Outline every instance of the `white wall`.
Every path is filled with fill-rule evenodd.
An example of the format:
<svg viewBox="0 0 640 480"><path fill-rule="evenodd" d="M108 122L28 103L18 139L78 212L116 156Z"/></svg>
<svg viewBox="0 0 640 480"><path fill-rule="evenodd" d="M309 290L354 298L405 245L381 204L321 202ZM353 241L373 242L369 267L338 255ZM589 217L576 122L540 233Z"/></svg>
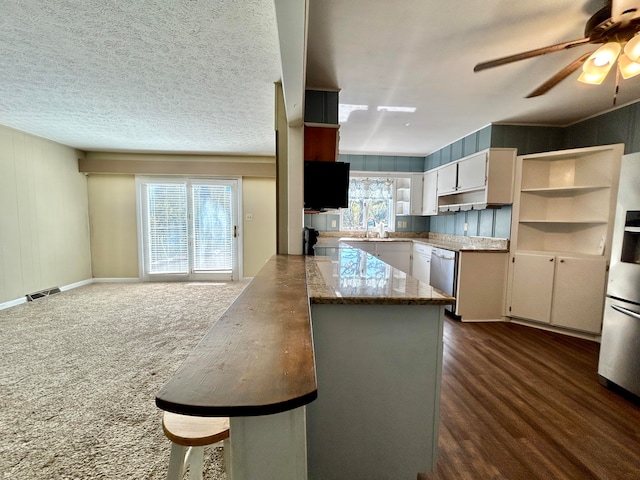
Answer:
<svg viewBox="0 0 640 480"><path fill-rule="evenodd" d="M91 262L88 215L87 182L85 175L78 172L78 152L72 148L5 127L0 126L0 304L21 298L26 294L52 287L68 285L91 278Z"/></svg>

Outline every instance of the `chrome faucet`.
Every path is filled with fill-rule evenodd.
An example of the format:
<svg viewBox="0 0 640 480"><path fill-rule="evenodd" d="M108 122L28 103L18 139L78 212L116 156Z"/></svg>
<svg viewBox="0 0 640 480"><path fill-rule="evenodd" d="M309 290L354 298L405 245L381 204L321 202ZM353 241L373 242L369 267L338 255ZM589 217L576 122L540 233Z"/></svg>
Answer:
<svg viewBox="0 0 640 480"><path fill-rule="evenodd" d="M366 227L365 234L365 238L369 238L369 203L365 201L364 206L364 216Z"/></svg>

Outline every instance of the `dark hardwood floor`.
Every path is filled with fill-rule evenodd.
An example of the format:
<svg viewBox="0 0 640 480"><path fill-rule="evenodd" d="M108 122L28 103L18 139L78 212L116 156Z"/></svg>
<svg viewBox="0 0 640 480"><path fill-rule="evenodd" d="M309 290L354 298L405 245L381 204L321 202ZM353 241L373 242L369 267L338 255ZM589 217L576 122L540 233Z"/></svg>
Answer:
<svg viewBox="0 0 640 480"><path fill-rule="evenodd" d="M494 479L640 479L640 407L599 384L597 373L599 344L558 334L509 323L464 323L447 319L445 325L438 464L435 473L418 477L429 480Z"/></svg>

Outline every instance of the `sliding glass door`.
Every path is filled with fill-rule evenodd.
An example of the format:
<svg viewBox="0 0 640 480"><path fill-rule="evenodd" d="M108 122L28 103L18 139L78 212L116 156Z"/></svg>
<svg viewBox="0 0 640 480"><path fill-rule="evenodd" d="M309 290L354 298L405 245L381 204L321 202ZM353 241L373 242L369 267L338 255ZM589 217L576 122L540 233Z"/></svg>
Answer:
<svg viewBox="0 0 640 480"><path fill-rule="evenodd" d="M143 280L238 280L238 237L237 180L200 179L139 178L140 220Z"/></svg>

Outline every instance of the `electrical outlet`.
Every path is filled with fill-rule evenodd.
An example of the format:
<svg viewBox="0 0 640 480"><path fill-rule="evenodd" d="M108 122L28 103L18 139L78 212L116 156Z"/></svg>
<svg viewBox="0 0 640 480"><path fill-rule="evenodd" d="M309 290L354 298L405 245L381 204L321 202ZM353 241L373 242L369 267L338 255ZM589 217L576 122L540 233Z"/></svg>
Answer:
<svg viewBox="0 0 640 480"><path fill-rule="evenodd" d="M245 214L245 220L248 221L252 221L253 219L253 214L249 213Z"/></svg>
<svg viewBox="0 0 640 480"><path fill-rule="evenodd" d="M463 227L463 231L466 232L468 231L468 224L469 223L465 222Z"/></svg>
<svg viewBox="0 0 640 480"><path fill-rule="evenodd" d="M331 226L332 228L336 228L337 226L337 222L334 218L332 221L331 219Z"/></svg>

